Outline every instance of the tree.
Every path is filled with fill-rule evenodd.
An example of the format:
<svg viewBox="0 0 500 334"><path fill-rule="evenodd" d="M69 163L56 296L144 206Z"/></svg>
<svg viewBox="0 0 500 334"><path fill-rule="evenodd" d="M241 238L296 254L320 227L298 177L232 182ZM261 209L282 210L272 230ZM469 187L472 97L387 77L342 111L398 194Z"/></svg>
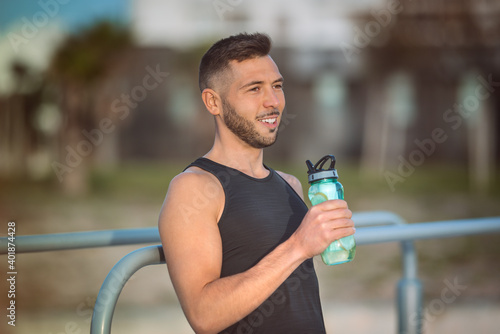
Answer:
<svg viewBox="0 0 500 334"><path fill-rule="evenodd" d="M100 101L111 94L109 83L121 73L128 59L127 55L132 43L131 33L123 26L104 21L95 24L75 34L69 35L56 52L49 69L49 76L51 80L59 89L59 103L62 114L62 125L60 131L60 154L59 159L51 164L65 192L76 194L85 192L88 187L89 166L91 162L91 157L99 144L94 143L85 136L85 132L96 128L109 111Z"/></svg>

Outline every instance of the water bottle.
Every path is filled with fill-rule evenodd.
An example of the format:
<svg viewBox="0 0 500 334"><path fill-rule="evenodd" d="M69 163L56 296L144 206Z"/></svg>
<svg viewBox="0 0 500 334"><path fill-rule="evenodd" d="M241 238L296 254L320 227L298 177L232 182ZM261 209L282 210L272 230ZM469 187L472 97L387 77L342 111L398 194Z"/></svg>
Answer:
<svg viewBox="0 0 500 334"><path fill-rule="evenodd" d="M311 204L315 205L331 199L344 199L344 190L342 185L338 180L338 175L334 165L336 161L334 155L326 155L314 165L310 160L305 161L308 168L308 180L311 185L308 194ZM353 235L336 240L330 244L321 255L323 262L328 265L334 265L352 261L355 255L356 247ZM330 165L327 170L323 169L324 165L330 159Z"/></svg>

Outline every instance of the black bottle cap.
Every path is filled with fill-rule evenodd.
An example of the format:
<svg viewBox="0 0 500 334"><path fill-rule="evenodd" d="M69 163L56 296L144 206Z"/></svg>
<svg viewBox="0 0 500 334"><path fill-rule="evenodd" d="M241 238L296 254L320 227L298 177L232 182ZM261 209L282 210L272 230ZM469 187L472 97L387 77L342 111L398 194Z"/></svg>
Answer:
<svg viewBox="0 0 500 334"><path fill-rule="evenodd" d="M314 166L310 160L305 161L308 168L308 182L311 183L322 179L337 178L339 177L335 168L336 158L332 155L326 155L318 161ZM323 169L323 167L328 160L331 160L330 165L328 169Z"/></svg>

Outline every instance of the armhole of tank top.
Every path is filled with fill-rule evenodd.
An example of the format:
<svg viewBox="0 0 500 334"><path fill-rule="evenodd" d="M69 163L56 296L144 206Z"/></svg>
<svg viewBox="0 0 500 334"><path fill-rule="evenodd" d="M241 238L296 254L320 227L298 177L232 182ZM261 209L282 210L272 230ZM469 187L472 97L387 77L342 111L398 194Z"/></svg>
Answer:
<svg viewBox="0 0 500 334"><path fill-rule="evenodd" d="M224 193L224 207L220 217L218 221L217 222L217 226L219 223L223 218L226 212L228 194L219 177L202 164L199 164L195 161L189 165L183 170L185 171L191 167L196 167L209 173L215 177L218 181Z"/></svg>
<svg viewBox="0 0 500 334"><path fill-rule="evenodd" d="M274 171L274 175L275 173L287 186L287 187L291 189L296 196L297 196L299 200L303 202L306 207L307 207L307 205L303 199L291 185L276 171Z"/></svg>

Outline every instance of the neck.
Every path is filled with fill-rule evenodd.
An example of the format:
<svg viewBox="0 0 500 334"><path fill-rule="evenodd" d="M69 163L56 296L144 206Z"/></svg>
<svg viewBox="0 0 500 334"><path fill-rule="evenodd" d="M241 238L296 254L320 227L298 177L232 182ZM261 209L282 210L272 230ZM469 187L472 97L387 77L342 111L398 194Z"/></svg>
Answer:
<svg viewBox="0 0 500 334"><path fill-rule="evenodd" d="M216 135L213 147L204 157L221 164L238 170L250 176L257 178L262 178L268 175L269 171L263 166L263 149L254 148L240 141L231 141L229 145L228 141L223 142L220 137L221 136Z"/></svg>

